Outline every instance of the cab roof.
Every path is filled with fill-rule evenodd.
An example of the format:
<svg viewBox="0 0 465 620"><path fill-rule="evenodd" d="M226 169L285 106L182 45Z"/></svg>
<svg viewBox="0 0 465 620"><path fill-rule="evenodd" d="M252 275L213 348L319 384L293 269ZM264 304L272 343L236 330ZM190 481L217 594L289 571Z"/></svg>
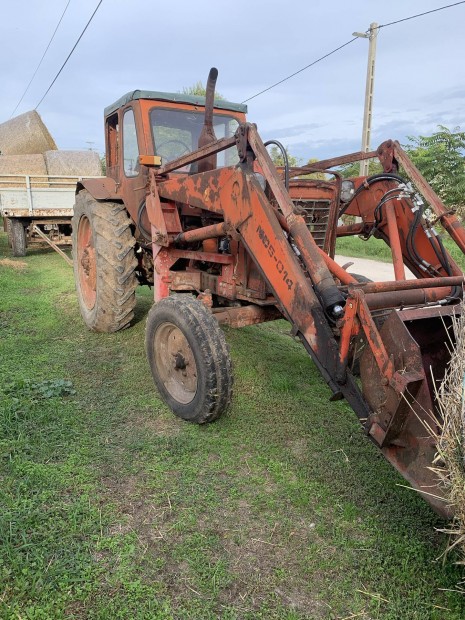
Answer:
<svg viewBox="0 0 465 620"><path fill-rule="evenodd" d="M105 117L111 114L121 107L134 100L145 99L159 101L190 104L197 106L205 106L205 97L201 96L178 93L170 93L153 91L139 90L135 90L124 95L111 105L106 107L104 111ZM215 99L214 104L214 108L238 112L247 113L247 106L239 103L234 103L221 99Z"/></svg>

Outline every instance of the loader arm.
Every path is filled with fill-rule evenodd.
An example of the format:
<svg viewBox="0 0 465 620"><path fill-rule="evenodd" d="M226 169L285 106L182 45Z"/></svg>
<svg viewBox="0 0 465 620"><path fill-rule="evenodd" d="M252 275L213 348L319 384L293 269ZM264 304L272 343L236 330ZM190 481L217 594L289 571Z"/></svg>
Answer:
<svg viewBox="0 0 465 620"><path fill-rule="evenodd" d="M441 379L448 356L443 355L447 330L454 307L430 308L426 306L445 300L463 280L463 274L451 260L449 273L436 264L436 275L418 270L419 280L406 281L402 265L408 261L407 236L414 212L408 202L409 197L399 199L397 206L378 222L378 232L391 245L398 282L359 284L318 247L303 218L299 215L254 126L247 123L239 126L235 137L240 160L238 165L186 176L166 174L180 166L223 149L224 141L218 140L169 164L169 169L151 170L147 210L152 227L156 299L168 295L170 274L165 267L181 257L222 263L234 281L235 268L232 255L177 250L171 246L181 241L214 238L225 234L240 241L263 276L274 297L273 303L290 322L333 393L333 399L344 397L358 416L369 436L386 457L438 512L448 514L439 492L435 496L430 490L437 481L431 467L435 453L435 442L425 431L425 426L436 427L431 370ZM175 217L181 204L205 214L214 214L218 223L183 232ZM350 208L365 216L365 222L372 223L376 198L392 189L392 180L377 193L362 193ZM348 367L351 344L361 336L368 345L361 359L361 391ZM391 312L381 331L372 316L372 309L401 308L423 304L421 311L413 309ZM416 233L416 240L428 249L431 261L436 254L422 227ZM429 347L428 330L435 332L434 347ZM257 170L266 179L266 192L257 177ZM203 290L197 283L190 288Z"/></svg>
<svg viewBox="0 0 465 620"><path fill-rule="evenodd" d="M156 193L162 199L185 204L223 216L225 224L239 236L270 287L283 314L291 323L331 389L334 398L345 397L361 419L368 415L367 406L346 366L339 358L339 347L327 319L334 323L341 314L345 300L335 283L325 259L317 246L302 217L294 213L292 203L254 126L245 124L238 132L239 150L242 155L242 163L233 168L224 168L183 178L156 182ZM278 203L280 211L273 207L261 187L250 161L251 153L257 161ZM300 257L292 247L279 219L284 218Z"/></svg>

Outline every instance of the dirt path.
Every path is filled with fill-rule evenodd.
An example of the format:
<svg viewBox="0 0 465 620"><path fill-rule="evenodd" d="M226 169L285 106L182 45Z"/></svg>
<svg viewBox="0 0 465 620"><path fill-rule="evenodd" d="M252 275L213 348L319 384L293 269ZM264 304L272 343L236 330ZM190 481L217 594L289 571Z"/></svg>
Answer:
<svg viewBox="0 0 465 620"><path fill-rule="evenodd" d="M354 263L346 271L363 275L374 281L384 281L395 280L393 264L364 258L348 257L336 254L335 259L338 264L342 266L350 262ZM414 276L406 267L406 275L407 279L415 278Z"/></svg>

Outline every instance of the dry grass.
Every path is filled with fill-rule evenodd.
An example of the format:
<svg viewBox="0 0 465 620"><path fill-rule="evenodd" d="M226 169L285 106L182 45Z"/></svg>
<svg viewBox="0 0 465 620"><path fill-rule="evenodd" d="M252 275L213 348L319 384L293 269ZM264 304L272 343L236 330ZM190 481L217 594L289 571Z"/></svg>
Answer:
<svg viewBox="0 0 465 620"><path fill-rule="evenodd" d="M5 259L0 259L0 266L12 268L12 269L21 271L27 268L28 264L24 261L17 260L13 260L8 258L3 258Z"/></svg>
<svg viewBox="0 0 465 620"><path fill-rule="evenodd" d="M453 520L450 526L442 531L450 535L450 544L447 551L456 548L459 552L459 558L458 563L465 564L465 411L464 402L465 380L465 308L462 308L462 315L453 317L452 326L455 338L455 343L451 351L451 358L443 381L437 390L436 397L443 420L440 434L437 438L437 455L434 464L454 516Z"/></svg>

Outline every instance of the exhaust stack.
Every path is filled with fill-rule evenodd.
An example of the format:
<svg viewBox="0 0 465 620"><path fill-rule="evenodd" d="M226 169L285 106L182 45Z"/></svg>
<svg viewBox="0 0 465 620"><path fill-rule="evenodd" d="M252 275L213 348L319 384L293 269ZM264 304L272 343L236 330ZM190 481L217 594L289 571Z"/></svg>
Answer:
<svg viewBox="0 0 465 620"><path fill-rule="evenodd" d="M204 125L200 134L198 144L198 148L200 148L217 141L213 126L213 115L215 88L218 75L218 70L214 67L210 69L206 89L205 116ZM203 159L198 162L198 173L216 169L217 165L217 160L216 153Z"/></svg>

